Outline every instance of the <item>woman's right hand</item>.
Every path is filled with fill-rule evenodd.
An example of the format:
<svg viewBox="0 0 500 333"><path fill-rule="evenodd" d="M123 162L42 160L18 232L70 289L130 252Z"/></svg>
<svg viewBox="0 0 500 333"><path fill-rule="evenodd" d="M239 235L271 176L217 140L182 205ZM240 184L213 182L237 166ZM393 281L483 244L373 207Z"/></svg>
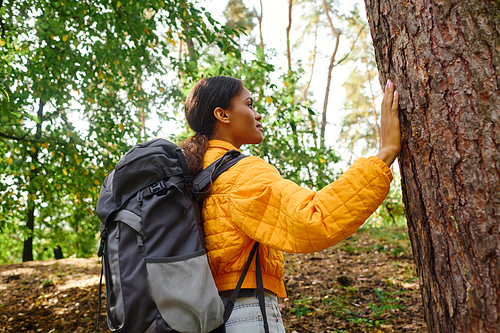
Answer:
<svg viewBox="0 0 500 333"><path fill-rule="evenodd" d="M393 81L388 80L385 90L381 108L381 147L378 154L376 156L381 159L390 167L401 150L401 133L398 112L398 105L399 96L396 90L395 92Z"/></svg>

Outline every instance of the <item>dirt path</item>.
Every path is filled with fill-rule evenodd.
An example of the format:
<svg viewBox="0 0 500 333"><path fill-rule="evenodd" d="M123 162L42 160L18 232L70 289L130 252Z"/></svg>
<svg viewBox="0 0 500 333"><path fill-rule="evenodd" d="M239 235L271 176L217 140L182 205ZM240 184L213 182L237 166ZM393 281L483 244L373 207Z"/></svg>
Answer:
<svg viewBox="0 0 500 333"><path fill-rule="evenodd" d="M287 255L285 279L289 288L289 298L284 300L282 307L283 318L290 332L427 332L423 314L421 298L418 281L409 243L405 229L368 230L360 232L334 247L315 254Z"/></svg>
<svg viewBox="0 0 500 333"><path fill-rule="evenodd" d="M284 279L289 289L289 297L280 301L287 332L426 332L421 306L420 294L408 240L404 230L396 229L363 231L334 247L314 254L294 255L286 254L286 271ZM97 258L85 259L68 259L5 265L0 266L0 332L94 332L97 309L97 290L101 265ZM105 332L105 309L103 303L101 327Z"/></svg>

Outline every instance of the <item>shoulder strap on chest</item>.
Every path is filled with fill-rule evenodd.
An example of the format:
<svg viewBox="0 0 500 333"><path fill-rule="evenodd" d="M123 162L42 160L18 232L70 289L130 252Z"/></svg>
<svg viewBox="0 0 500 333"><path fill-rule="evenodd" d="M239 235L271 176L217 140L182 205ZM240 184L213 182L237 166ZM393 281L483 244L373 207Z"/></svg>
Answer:
<svg viewBox="0 0 500 333"><path fill-rule="evenodd" d="M203 199L207 197L211 194L213 183L222 173L226 171L231 167L247 156L238 151L233 149L227 152L221 157L199 173L194 179L193 184L192 194L197 198Z"/></svg>

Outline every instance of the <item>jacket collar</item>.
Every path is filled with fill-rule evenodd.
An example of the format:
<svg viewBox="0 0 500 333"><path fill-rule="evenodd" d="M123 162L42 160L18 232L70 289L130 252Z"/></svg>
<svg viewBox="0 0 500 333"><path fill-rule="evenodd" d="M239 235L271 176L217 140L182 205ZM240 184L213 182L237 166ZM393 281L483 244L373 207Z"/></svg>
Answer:
<svg viewBox="0 0 500 333"><path fill-rule="evenodd" d="M216 148L223 149L227 151L234 149L240 151L230 143L225 141L219 140L210 140L208 144L209 144L208 149L212 149Z"/></svg>

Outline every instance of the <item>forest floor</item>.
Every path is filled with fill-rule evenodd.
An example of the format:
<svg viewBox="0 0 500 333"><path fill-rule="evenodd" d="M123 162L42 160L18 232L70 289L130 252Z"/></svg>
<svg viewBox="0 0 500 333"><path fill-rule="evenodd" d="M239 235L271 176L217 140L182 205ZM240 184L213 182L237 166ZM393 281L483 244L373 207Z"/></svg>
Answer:
<svg viewBox="0 0 500 333"><path fill-rule="evenodd" d="M426 332L419 286L406 229L364 229L334 247L312 254L285 254L286 268L284 279L289 290L289 297L280 300L281 311L287 332ZM83 259L67 259L4 265L0 266L0 332L42 332L46 333L65 332L94 332L98 303L97 299L100 270L100 262L97 258ZM102 331L110 332L105 328L105 297L103 297L101 324Z"/></svg>

